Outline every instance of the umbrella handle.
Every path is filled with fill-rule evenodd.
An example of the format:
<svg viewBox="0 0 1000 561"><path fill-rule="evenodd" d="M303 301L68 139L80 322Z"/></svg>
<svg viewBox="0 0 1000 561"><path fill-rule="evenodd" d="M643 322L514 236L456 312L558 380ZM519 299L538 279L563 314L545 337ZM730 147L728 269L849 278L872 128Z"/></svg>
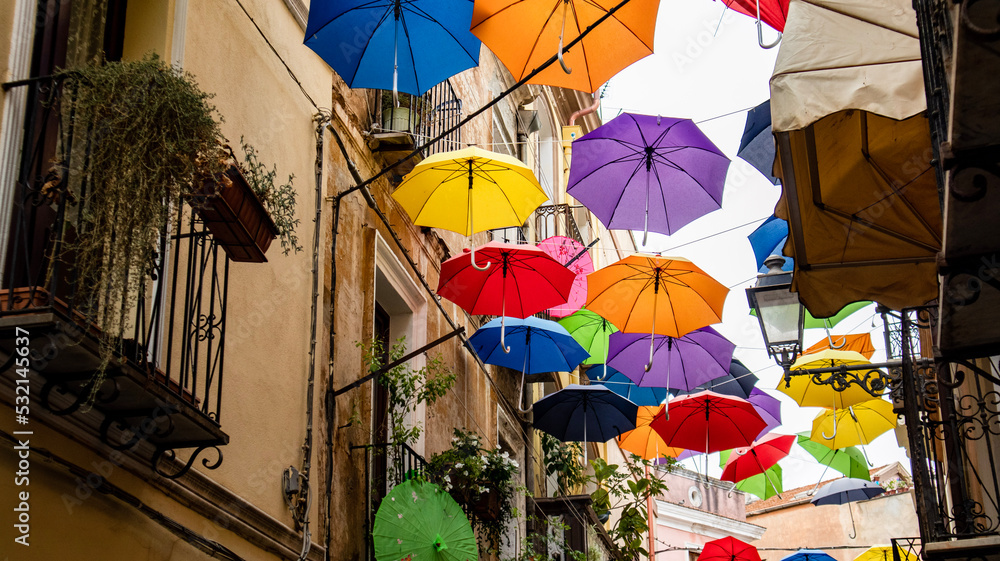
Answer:
<svg viewBox="0 0 1000 561"><path fill-rule="evenodd" d="M566 17L569 1L570 0L564 0L564 5L562 22L562 26L560 34L557 54L557 58L563 70L567 74L572 74L572 69L564 62L563 53L564 36Z"/></svg>
<svg viewBox="0 0 1000 561"><path fill-rule="evenodd" d="M851 518L852 524L852 531L848 537L853 540L857 537L855 522L853 515L853 511L851 507L851 503L849 501L847 504Z"/></svg>
<svg viewBox="0 0 1000 561"><path fill-rule="evenodd" d="M829 435L826 434L825 431L820 434L826 440L830 440L834 439L837 433L838 427L836 416L836 398L834 404L832 416L833 420L833 434Z"/></svg>
<svg viewBox="0 0 1000 561"><path fill-rule="evenodd" d="M648 364L644 366L644 371L649 372L652 366L653 360L655 337L656 306L656 293L654 292L653 312L652 319L652 326L650 335L651 339L650 345L649 360Z"/></svg>
<svg viewBox="0 0 1000 561"><path fill-rule="evenodd" d="M760 0L757 0L756 6L757 18L756 26L757 24L758 43L761 48L766 49L770 49L778 45L782 38L782 33L778 32L777 38L773 42L766 44L763 41L762 23L760 17Z"/></svg>
<svg viewBox="0 0 1000 561"><path fill-rule="evenodd" d="M480 266L476 263L475 258L475 248L476 247L472 246L470 251L471 263L472 267L477 270L482 271L486 271L492 266L492 262L488 261L484 266Z"/></svg>
<svg viewBox="0 0 1000 561"><path fill-rule="evenodd" d="M532 411L534 404L529 405L527 409L522 409L521 405L523 401L523 396L526 377L525 369L523 367L522 372L522 378L520 387L519 396L517 403L517 408L520 413L526 414Z"/></svg>
<svg viewBox="0 0 1000 561"><path fill-rule="evenodd" d="M510 354L511 348L505 344L505 317L507 316L501 315L501 326L500 343L501 347L505 353ZM524 351L527 352L527 349Z"/></svg>

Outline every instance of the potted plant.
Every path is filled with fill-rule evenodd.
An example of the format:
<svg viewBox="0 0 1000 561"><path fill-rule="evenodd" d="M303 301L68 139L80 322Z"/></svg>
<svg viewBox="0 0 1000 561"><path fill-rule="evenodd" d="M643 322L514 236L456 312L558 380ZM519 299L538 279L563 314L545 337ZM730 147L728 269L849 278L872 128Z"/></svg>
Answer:
<svg viewBox="0 0 1000 561"><path fill-rule="evenodd" d="M395 100L391 91L382 91L381 96L381 125L383 130L390 131L415 133L420 123L425 103L423 97L404 94L397 94L398 105Z"/></svg>

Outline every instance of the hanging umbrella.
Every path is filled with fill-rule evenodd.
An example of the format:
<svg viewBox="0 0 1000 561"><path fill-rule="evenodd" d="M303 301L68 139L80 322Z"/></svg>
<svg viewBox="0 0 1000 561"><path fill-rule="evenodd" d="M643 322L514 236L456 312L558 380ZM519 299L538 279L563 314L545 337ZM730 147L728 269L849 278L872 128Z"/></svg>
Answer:
<svg viewBox="0 0 1000 561"><path fill-rule="evenodd" d="M563 56L563 47L576 39L581 33L622 2L613 0L475 0L471 30L500 59L516 80L521 80L553 56L558 54L563 69L551 65L528 82L573 89L591 93L628 65L652 53L654 30L659 0L631 0L595 28L582 41Z"/></svg>
<svg viewBox="0 0 1000 561"><path fill-rule="evenodd" d="M771 128L771 121L770 100L766 100L754 108L748 111L745 127L738 150L737 155L756 169L774 184L780 183L779 179L773 175L772 171L776 153Z"/></svg>
<svg viewBox="0 0 1000 561"><path fill-rule="evenodd" d="M722 309L729 289L686 259L633 255L588 275L588 308L610 321L622 331L658 334L679 337L699 328L721 321ZM655 341L651 337L647 370L651 368Z"/></svg>
<svg viewBox="0 0 1000 561"><path fill-rule="evenodd" d="M534 404L533 427L548 433L562 441L605 442L635 428L638 406L601 385L584 385L570 384L564 388L542 398Z"/></svg>
<svg viewBox="0 0 1000 561"><path fill-rule="evenodd" d="M830 335L826 338L821 340L807 349L803 354L810 354L817 353L826 349L831 349L857 352L861 354L870 361L875 351L869 332L860 334L836 335Z"/></svg>
<svg viewBox="0 0 1000 561"><path fill-rule="evenodd" d="M848 503L870 499L885 492L883 488L876 483L865 480L845 478L841 478L821 487L810 501L816 506L829 505L839 505L848 504L848 510L850 514L852 523L852 533L848 536L853 540L856 536L856 529L853 515L853 511Z"/></svg>
<svg viewBox="0 0 1000 561"><path fill-rule="evenodd" d="M710 541L705 543L702 548L702 551L696 561L761 561L761 558L755 547L730 536Z"/></svg>
<svg viewBox="0 0 1000 561"><path fill-rule="evenodd" d="M591 356L583 364L605 364L608 356L608 341L610 334L619 331L615 326L597 314L584 308L558 321Z"/></svg>
<svg viewBox="0 0 1000 561"><path fill-rule="evenodd" d="M833 450L818 442L811 440L809 432L797 433L797 442L804 450L815 458L819 463L844 475L849 478L870 480L870 475L866 461L861 451L853 446Z"/></svg>
<svg viewBox="0 0 1000 561"><path fill-rule="evenodd" d="M722 0L731 9L756 19L758 42L761 47L765 49L773 48L780 42L787 17L789 4L789 0ZM762 21L780 33L772 43L765 43L763 39Z"/></svg>
<svg viewBox="0 0 1000 561"><path fill-rule="evenodd" d="M650 387L639 387L625 375L611 368L601 367L594 366L586 370L586 374L591 381L602 385L640 406L660 406L668 396L667 388Z"/></svg>
<svg viewBox="0 0 1000 561"><path fill-rule="evenodd" d="M514 157L470 147L465 149L435 154L418 163L391 195L400 204L416 225L441 228L469 236L477 232L501 228L521 226L532 212L549 198L540 186L531 168ZM483 270L473 255L472 262L477 269Z"/></svg>
<svg viewBox="0 0 1000 561"><path fill-rule="evenodd" d="M714 378L726 375L730 366L735 345L711 327L705 327L690 332L680 337L617 332L611 335L609 341L608 365L624 374L641 387L658 387L682 390L690 390ZM652 360L658 367L646 371L649 337L653 338L654 351Z"/></svg>
<svg viewBox="0 0 1000 561"><path fill-rule="evenodd" d="M836 559L822 551L811 549L800 549L794 553L781 559L780 561L836 561Z"/></svg>
<svg viewBox="0 0 1000 561"><path fill-rule="evenodd" d="M781 425L781 405L780 401L764 391L758 388L753 388L747 399L754 407L767 424L758 437Z"/></svg>
<svg viewBox="0 0 1000 561"><path fill-rule="evenodd" d="M769 434L753 442L750 447L737 448L732 451L724 467L720 479L725 481L738 482L756 475L764 474L780 460L788 455L796 439L794 435Z"/></svg>
<svg viewBox="0 0 1000 561"><path fill-rule="evenodd" d="M769 269L762 263L771 255L780 255L788 234L787 222L772 215L747 236L754 254L759 272L766 273ZM790 258L785 258L785 262L782 267L782 271L793 271L794 260Z"/></svg>
<svg viewBox="0 0 1000 561"><path fill-rule="evenodd" d="M804 328L824 328L829 329L859 310L873 303L869 301L861 301L848 304L842 308L835 314L826 318L820 318L814 317L806 308L804 318ZM756 316L756 311L752 309L750 315Z"/></svg>
<svg viewBox="0 0 1000 561"><path fill-rule="evenodd" d="M735 483L734 489L754 495L763 500L778 495L783 492L782 469L779 464L776 464L763 473L756 475ZM721 460L720 467L723 467L731 454L730 450L720 451Z"/></svg>
<svg viewBox="0 0 1000 561"><path fill-rule="evenodd" d="M714 379L697 387L689 392L681 392L681 394L688 393L697 393L698 391L709 390L719 394L728 395L745 399L749 398L757 382L759 381L757 377L749 371L743 363L737 359L733 359L730 364L729 371L726 375Z"/></svg>
<svg viewBox="0 0 1000 561"><path fill-rule="evenodd" d="M812 406L839 409L872 399L872 395L858 384L852 384L839 392L833 385L816 383L811 375L793 376L788 384L783 378L779 383L777 389L792 398L801 406ZM819 353L800 356L790 368L793 373L798 370L869 364L869 360L859 353L850 351L826 350ZM831 374L819 375L823 379L829 378Z"/></svg>
<svg viewBox="0 0 1000 561"><path fill-rule="evenodd" d="M537 247L565 266L576 274L567 302L553 307L548 310L550 316L558 318L566 317L581 309L586 301L587 293L587 275L595 270L591 255L587 252L587 248L574 239L563 236L552 236L538 243Z"/></svg>
<svg viewBox="0 0 1000 561"><path fill-rule="evenodd" d="M344 0L336 2L313 2L310 7L304 43L325 60L353 88L369 88L398 91L421 95L438 83L461 71L478 65L480 42L468 29L473 10L468 0Z"/></svg>
<svg viewBox="0 0 1000 561"><path fill-rule="evenodd" d="M621 449L637 455L649 461L667 456L677 458L683 453L683 449L668 446L661 437L650 425L655 418L665 415L665 408L661 405L656 406L639 406L636 421L636 428L618 437L618 444Z"/></svg>
<svg viewBox="0 0 1000 561"><path fill-rule="evenodd" d="M448 259L442 263L437 293L457 304L471 314L501 316L501 346L506 349L503 339L505 316L524 318L566 300L575 275L542 251L534 247L491 242L481 248L478 259L487 263L483 269L475 264L476 255L470 252Z"/></svg>
<svg viewBox="0 0 1000 561"><path fill-rule="evenodd" d="M547 372L571 372L589 355L564 328L555 322L534 317L529 317L524 319L508 318L506 326L506 341L509 345L509 349L504 349L503 339L504 319L494 319L479 329L470 337L469 341L484 363L497 365L521 371L522 377L520 386L522 394L526 375ZM520 395L517 402L519 408L522 400Z"/></svg>
<svg viewBox="0 0 1000 561"><path fill-rule="evenodd" d="M897 419L891 403L882 399L874 399L837 410L824 410L814 420L810 438L831 449L838 449L851 446L868 444L883 433L896 427Z"/></svg>
<svg viewBox="0 0 1000 561"><path fill-rule="evenodd" d="M449 494L436 485L426 482L409 480L394 487L383 500L376 514L373 535L376 561L398 561L405 558L424 559L435 561L475 561L478 557L478 546L469 521L458 504Z"/></svg>
<svg viewBox="0 0 1000 561"><path fill-rule="evenodd" d="M896 558L894 554L892 546L873 546L858 556L854 558L854 561L894 561ZM901 561L918 561L917 557L913 555L908 551L896 545L896 554L897 552Z"/></svg>
<svg viewBox="0 0 1000 561"><path fill-rule="evenodd" d="M751 404L745 400L708 391L704 391L696 394L678 397L670 401L670 416L658 417L651 422L651 426L660 434L668 445L693 450L705 451L707 453L750 445L766 424Z"/></svg>
<svg viewBox="0 0 1000 561"><path fill-rule="evenodd" d="M566 192L583 203L609 229L644 230L643 246L649 231L670 235L685 225L707 213L721 208L723 189L730 161L691 120L624 113L573 142L573 155Z"/></svg>

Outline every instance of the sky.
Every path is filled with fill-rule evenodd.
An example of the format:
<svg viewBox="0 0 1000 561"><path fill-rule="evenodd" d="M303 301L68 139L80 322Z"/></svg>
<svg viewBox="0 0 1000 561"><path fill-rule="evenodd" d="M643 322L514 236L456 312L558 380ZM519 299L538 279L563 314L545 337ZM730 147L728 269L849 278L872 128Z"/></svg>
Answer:
<svg viewBox="0 0 1000 561"><path fill-rule="evenodd" d="M661 0L653 54L629 67L608 81L600 110L603 122L609 121L622 111L693 119L711 140L732 159L723 198L723 208L701 218L668 237L651 233L645 250L687 258L731 289L725 304L722 324L714 327L737 345L735 355L761 379L757 386L782 400L783 425L776 432L790 434L809 430L819 408L803 408L776 389L782 375L781 369L767 356L757 320L750 315L745 292L756 280L756 263L746 236L771 214L781 190L736 155L746 118L746 111L769 98L768 82L779 48L767 50L758 47L755 20L724 8L722 3L708 0ZM840 476L825 469L796 445L790 456L781 462L786 490ZM831 330L834 334L870 332L877 351L873 361L885 359L881 320L871 305L850 316ZM895 433L889 431L864 448L870 463L877 467L898 460L910 469L904 450L898 446ZM827 336L823 330L808 329L804 338L806 347ZM710 475L719 476L718 454L709 458ZM704 472L704 460L687 460L686 467ZM764 43L772 42L777 32L764 25ZM641 231L635 237L641 242Z"/></svg>

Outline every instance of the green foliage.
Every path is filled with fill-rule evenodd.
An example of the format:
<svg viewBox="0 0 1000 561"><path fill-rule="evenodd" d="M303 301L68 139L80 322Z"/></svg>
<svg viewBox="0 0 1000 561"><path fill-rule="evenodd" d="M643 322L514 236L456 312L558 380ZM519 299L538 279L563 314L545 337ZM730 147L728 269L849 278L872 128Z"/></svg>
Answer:
<svg viewBox="0 0 1000 561"><path fill-rule="evenodd" d="M578 442L565 443L546 433L541 432L541 441L544 458L546 474L551 475L556 474L560 492L568 493L588 480L581 463L578 459L582 454L581 446Z"/></svg>
<svg viewBox="0 0 1000 561"><path fill-rule="evenodd" d="M509 521L519 516L514 502L517 493L525 490L517 485L516 478L521 466L508 453L497 448L485 449L480 438L475 432L455 428L451 448L433 456L429 461L427 471L431 480L440 485L454 497L469 517L473 529L481 533L486 540L480 544L481 550L497 552ZM494 521L483 519L476 511L476 505L488 499L490 494L495 495L499 508L499 514Z"/></svg>
<svg viewBox="0 0 1000 561"><path fill-rule="evenodd" d="M656 476L652 462L644 460L632 454L624 467L614 464L608 464L602 457L590 461L594 473L589 480L598 488L591 494L594 511L599 515L612 510L620 510L619 518L609 532L618 551L618 555L628 559L648 557L649 553L644 546L645 542L643 535L648 529L648 512L646 506L650 498L659 495L667 490L666 484Z"/></svg>
<svg viewBox="0 0 1000 561"><path fill-rule="evenodd" d="M422 425L416 421L407 427L406 418L407 414L414 412L420 404L432 404L442 397L454 386L456 374L446 366L440 356L429 358L425 366L415 371L405 362L388 370L379 377L378 383L385 387L388 395L389 443L412 445L418 440L422 431ZM377 338L368 344L357 342L357 346L362 349L363 359L370 373L379 370L383 365L382 358L385 354L383 344ZM405 338L400 338L388 351L388 362L392 362L406 355Z"/></svg>
<svg viewBox="0 0 1000 561"><path fill-rule="evenodd" d="M288 255L293 249L296 253L302 250L295 232L300 222L295 216L296 194L292 184L295 175L289 175L286 183L276 185L277 170L274 164L270 170L260 161L258 151L241 137L240 141L243 152L243 160L240 166L248 183L276 225L284 254Z"/></svg>
<svg viewBox="0 0 1000 561"><path fill-rule="evenodd" d="M571 528L554 517L547 517L543 519L535 517L528 517L526 521L530 524L534 524L536 528L542 527L546 531L539 531L531 532L527 535L522 543L520 551L515 552L513 556L500 558L500 561L548 561L552 558L548 555L555 549L563 553L565 559L572 561L586 561L589 557L582 552L572 549L566 544L564 534Z"/></svg>

